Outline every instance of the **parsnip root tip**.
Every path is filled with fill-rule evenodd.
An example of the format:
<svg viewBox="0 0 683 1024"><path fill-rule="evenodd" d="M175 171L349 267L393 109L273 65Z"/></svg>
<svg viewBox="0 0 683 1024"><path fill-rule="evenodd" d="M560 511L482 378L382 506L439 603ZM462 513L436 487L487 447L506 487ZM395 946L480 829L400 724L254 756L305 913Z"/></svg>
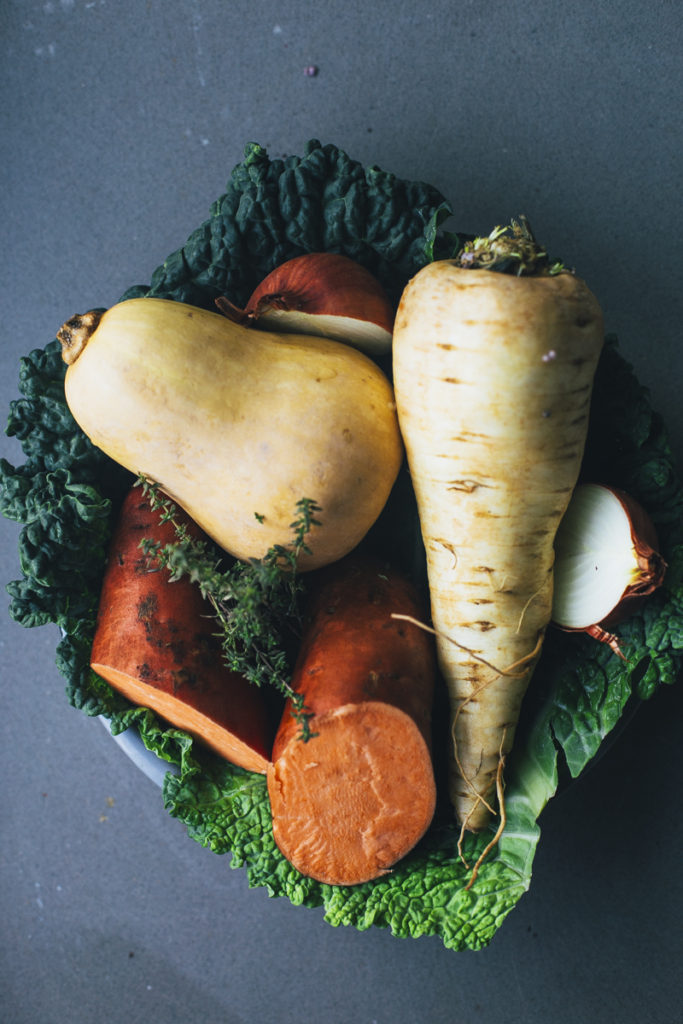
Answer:
<svg viewBox="0 0 683 1024"><path fill-rule="evenodd" d="M499 755L498 767L496 774L496 789L499 811L499 822L494 836L484 849L473 866L469 881L465 887L465 891L469 891L477 879L480 867L493 849L497 846L504 831L507 823L504 792L504 775L505 759L503 752L506 730L504 729ZM459 853L464 864L468 867L462 855L462 847L466 823L464 822L462 827L458 845Z"/></svg>

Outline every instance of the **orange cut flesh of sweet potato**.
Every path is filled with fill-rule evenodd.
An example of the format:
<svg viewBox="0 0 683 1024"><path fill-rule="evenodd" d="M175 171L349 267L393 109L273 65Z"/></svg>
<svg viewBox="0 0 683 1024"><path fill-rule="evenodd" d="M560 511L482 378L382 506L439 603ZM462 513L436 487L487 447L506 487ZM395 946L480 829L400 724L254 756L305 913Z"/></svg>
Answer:
<svg viewBox="0 0 683 1024"><path fill-rule="evenodd" d="M410 584L396 572L350 560L323 572L319 590L315 594L292 684L304 697L310 718L311 738L305 741L288 705L277 733L267 777L275 841L285 857L305 875L329 884L354 885L383 875L415 846L432 822L437 794L431 757L431 712L435 675L435 661L432 639L414 624L392 618L392 613L419 617L424 612Z"/></svg>
<svg viewBox="0 0 683 1024"><path fill-rule="evenodd" d="M195 584L184 578L170 583L167 569L154 569L140 547L142 538L165 544L175 541L174 525L160 522L160 514L152 509L141 488L136 486L126 496L113 537L101 593L91 660L92 669L135 704L149 707L173 726L186 731L224 758L247 770L264 774L269 763L272 737L269 718L263 694L240 675L229 670L223 660L211 611ZM178 516L197 537L202 533L182 512Z"/></svg>

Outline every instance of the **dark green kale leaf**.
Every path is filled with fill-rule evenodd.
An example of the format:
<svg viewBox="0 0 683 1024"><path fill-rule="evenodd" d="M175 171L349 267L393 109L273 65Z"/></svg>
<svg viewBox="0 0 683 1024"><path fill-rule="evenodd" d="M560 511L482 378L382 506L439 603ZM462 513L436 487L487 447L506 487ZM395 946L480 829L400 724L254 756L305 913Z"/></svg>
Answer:
<svg viewBox="0 0 683 1024"><path fill-rule="evenodd" d="M370 269L396 302L407 280L428 261L427 240L434 247L435 229L452 211L438 191L425 183L404 181L374 166L366 168L332 145L310 140L302 156L270 160L261 145L247 145L244 160L233 171L225 193L212 205L210 217L193 233L182 248L168 257L153 275L149 289L135 288L123 297L146 294L165 297L211 309L220 294L243 306L258 283L274 268L289 259L310 252L326 251L345 254Z"/></svg>
<svg viewBox="0 0 683 1024"><path fill-rule="evenodd" d="M26 627L53 623L76 635L92 629L103 568L112 525L113 502L129 476L91 444L75 423L65 402L63 382L66 368L61 358L61 347L55 339L42 350L35 350L20 361L19 389L24 397L11 403L6 432L18 439L27 462L15 468L6 460L0 460L0 513L24 525L19 538L19 558L23 578L9 583L10 615Z"/></svg>

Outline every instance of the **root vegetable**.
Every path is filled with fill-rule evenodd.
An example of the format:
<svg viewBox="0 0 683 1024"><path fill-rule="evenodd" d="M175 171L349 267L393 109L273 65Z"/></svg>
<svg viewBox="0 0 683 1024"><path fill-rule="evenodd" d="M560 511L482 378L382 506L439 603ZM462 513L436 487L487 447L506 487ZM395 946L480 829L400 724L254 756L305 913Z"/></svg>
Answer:
<svg viewBox="0 0 683 1024"><path fill-rule="evenodd" d="M146 538L164 545L175 541L175 527L160 521L160 514L152 510L139 485L126 496L113 537L99 603L98 619L91 655L92 669L135 704L151 708L171 724L190 733L227 760L248 770L264 774L270 757L272 733L263 693L224 665L209 605L203 600L197 587L185 578L170 583L168 569L153 570L139 543ZM184 525L198 538L202 534L188 519Z"/></svg>
<svg viewBox="0 0 683 1024"><path fill-rule="evenodd" d="M294 689L304 694L313 736L304 743L288 707L285 711L273 748L273 762L267 774L275 840L284 856L304 874L330 884L353 885L383 875L417 843L429 826L434 812L436 795L431 756L431 712L435 671L433 640L416 625L392 618L392 612L417 617L425 613L410 583L398 573L352 559L328 569L316 588L293 681Z"/></svg>
<svg viewBox="0 0 683 1024"><path fill-rule="evenodd" d="M219 545L240 559L260 558L272 547L291 544L291 511L302 498L316 502L323 512L309 539L312 554L302 553L299 569L314 569L345 556L362 540L386 503L403 459L392 388L383 372L366 356L347 345L325 339L251 331L214 312L167 300L140 297L117 304L100 316L95 313L71 319L59 332L67 367L64 391L71 411L83 431L116 462L158 484Z"/></svg>
<svg viewBox="0 0 683 1024"><path fill-rule="evenodd" d="M427 559L433 626L437 635L438 661L450 694L453 742L450 773L450 795L463 829L479 830L487 824L494 809L500 768L512 745L522 700L551 617L554 537L578 477L585 442L593 379L603 339L601 310L583 281L568 272L522 276L469 268L449 259L424 267L406 287L397 312L394 336L394 378L399 420L415 489Z"/></svg>

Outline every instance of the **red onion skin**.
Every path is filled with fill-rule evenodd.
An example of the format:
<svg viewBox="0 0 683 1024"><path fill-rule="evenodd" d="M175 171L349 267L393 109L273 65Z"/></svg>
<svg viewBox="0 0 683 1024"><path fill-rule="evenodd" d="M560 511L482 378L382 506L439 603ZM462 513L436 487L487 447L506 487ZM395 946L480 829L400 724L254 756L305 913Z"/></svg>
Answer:
<svg viewBox="0 0 683 1024"><path fill-rule="evenodd" d="M256 288L242 310L223 297L216 300L217 307L226 315L242 324L253 324L271 309L294 310L310 314L338 315L371 322L391 332L393 328L394 311L387 295L378 280L363 266L346 256L332 253L309 253L289 260L272 271Z"/></svg>
<svg viewBox="0 0 683 1024"><path fill-rule="evenodd" d="M659 543L656 529L650 517L640 503L625 492L614 488L609 488L622 504L631 524L631 535L637 555L641 578L627 589L621 599L610 614L598 624L608 631L639 609L646 598L662 584L667 567L665 562L658 552Z"/></svg>

